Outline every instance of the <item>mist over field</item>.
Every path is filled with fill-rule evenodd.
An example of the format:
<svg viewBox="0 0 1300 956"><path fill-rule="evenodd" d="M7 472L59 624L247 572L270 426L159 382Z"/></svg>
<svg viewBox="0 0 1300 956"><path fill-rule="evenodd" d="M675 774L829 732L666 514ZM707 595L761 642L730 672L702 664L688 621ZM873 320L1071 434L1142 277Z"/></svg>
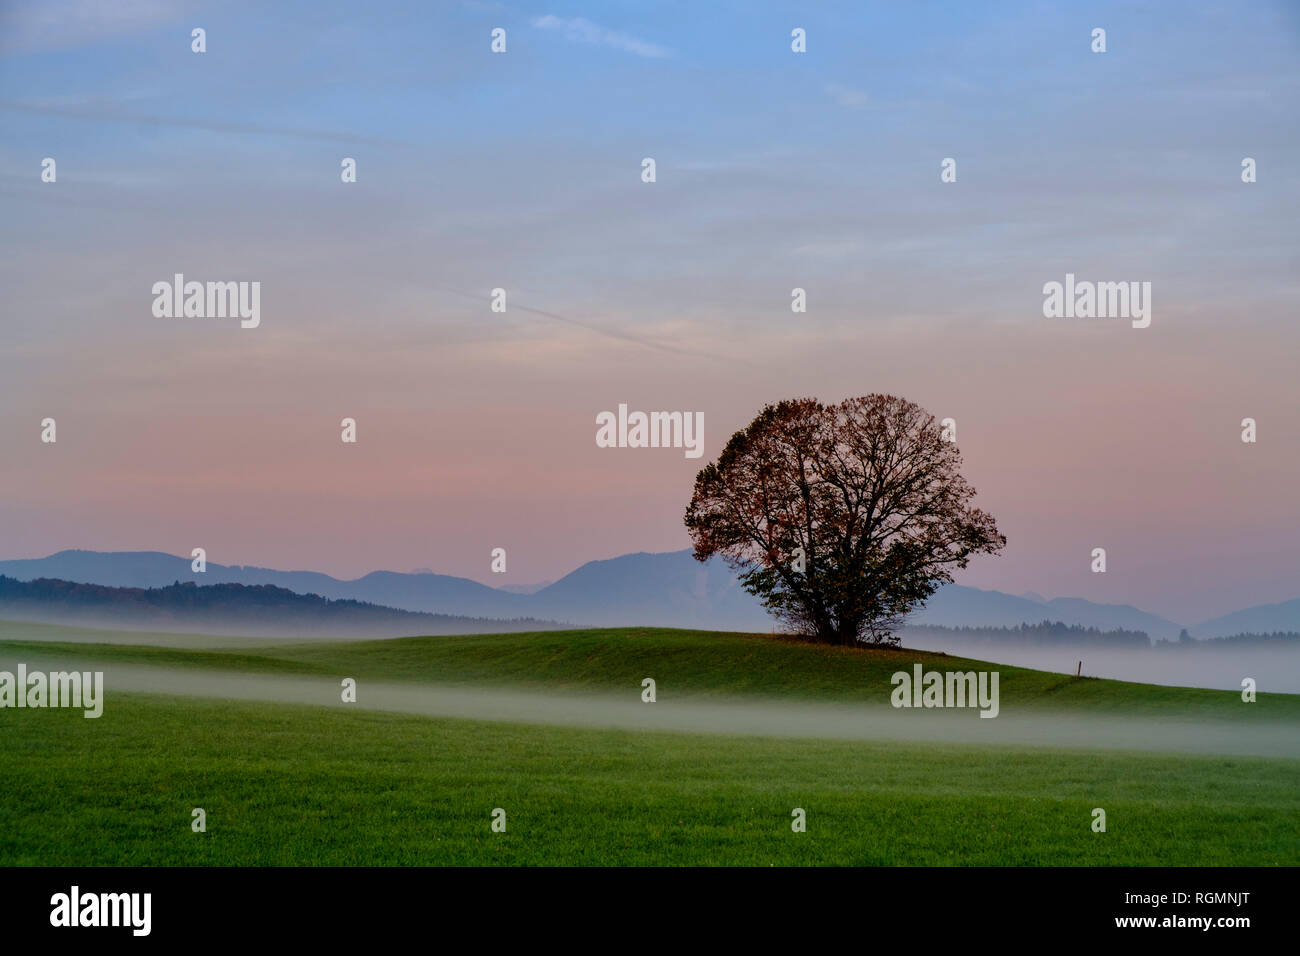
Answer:
<svg viewBox="0 0 1300 956"><path fill-rule="evenodd" d="M896 710L888 707L889 686L876 687L878 702L864 704L736 698L704 699L663 695L654 706L646 706L635 693L545 690L533 691L497 687L360 681L356 704L342 704L336 679L110 664L93 666L104 673L105 717L109 716L115 693L136 693L384 711L426 716L574 727L752 736L852 740L881 740L1292 757L1300 757L1300 737L1293 722L1234 724L1193 720L1134 721L1133 716L1005 710L993 719L981 719L976 710ZM73 667L65 658L23 660L30 670L58 671ZM19 662L7 648L0 655L0 669L14 669Z"/></svg>
<svg viewBox="0 0 1300 956"><path fill-rule="evenodd" d="M1300 646L1270 647L1197 644L1129 649L1110 649L1067 641L1048 647L1028 647L996 642L949 639L922 631L904 631L901 644L905 648L938 652L1073 676L1082 660L1082 676L1164 685L1240 691L1242 678L1254 677L1259 693L1300 693ZM115 621L82 621L74 628L59 624L0 620L0 640L67 642L200 649L258 648L290 643L347 642L426 636L417 626L408 633L359 631L352 633L285 632L266 636L158 631L124 630Z"/></svg>
<svg viewBox="0 0 1300 956"><path fill-rule="evenodd" d="M909 635L903 640L906 647L966 655L1006 664L1065 674L1075 674L1078 662L1082 661L1082 675L1087 676L1170 686L1183 686L1240 691L1242 678L1253 677L1260 692L1300 693L1300 646L1278 648L1201 646L1114 650L1068 643L1050 647L1018 647L1005 644L947 642L930 635Z"/></svg>

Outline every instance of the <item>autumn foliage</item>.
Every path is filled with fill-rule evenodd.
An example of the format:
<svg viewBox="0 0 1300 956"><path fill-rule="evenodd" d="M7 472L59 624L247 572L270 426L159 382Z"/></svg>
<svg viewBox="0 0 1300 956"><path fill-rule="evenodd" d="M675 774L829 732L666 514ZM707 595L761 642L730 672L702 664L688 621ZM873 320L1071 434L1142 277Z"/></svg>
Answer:
<svg viewBox="0 0 1300 956"><path fill-rule="evenodd" d="M843 645L897 643L895 632L905 614L917 607L973 555L998 553L1007 543L990 515L970 505L975 491L960 474L961 456L933 416L915 404L894 396L873 394L826 406L808 397L767 405L747 427L733 435L718 458L699 472L685 518L698 561L720 554L739 575L740 582L791 630L820 641Z"/></svg>

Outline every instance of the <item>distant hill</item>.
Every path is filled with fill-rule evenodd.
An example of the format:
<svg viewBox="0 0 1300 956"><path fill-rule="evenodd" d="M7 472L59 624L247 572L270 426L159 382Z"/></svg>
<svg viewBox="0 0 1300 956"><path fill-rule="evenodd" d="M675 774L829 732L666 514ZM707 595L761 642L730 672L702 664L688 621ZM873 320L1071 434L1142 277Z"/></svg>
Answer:
<svg viewBox="0 0 1300 956"><path fill-rule="evenodd" d="M511 595L468 579L431 573L404 573L378 571L348 582L319 572L274 570L252 566L229 566L208 562L202 575L191 571L191 559L158 552L101 552L81 550L67 550L39 559L0 561L0 574L23 580L45 577L117 587L158 588L180 581L206 585L230 583L248 585L272 585L302 594L314 594L334 600L351 599L405 610L468 616L488 616L506 618L526 615L529 611Z"/></svg>
<svg viewBox="0 0 1300 956"><path fill-rule="evenodd" d="M530 614L603 626L634 625L720 629L770 632L774 622L754 597L743 590L723 561L715 559L703 564L694 560L690 551L663 553L636 553L587 563L528 598Z"/></svg>
<svg viewBox="0 0 1300 956"><path fill-rule="evenodd" d="M755 598L744 591L724 563L717 559L701 565L687 549L679 552L630 554L607 560L590 562L534 595L528 612L544 617L577 621L604 627L624 624L771 631L774 623ZM1154 638L1176 637L1182 625L1130 606L1097 604L1080 599L1058 599L1044 603L999 592L951 584L941 587L922 608L909 618L908 624L953 627L1012 627L1022 624L1040 624L1045 618L1087 628L1146 632Z"/></svg>
<svg viewBox="0 0 1300 956"><path fill-rule="evenodd" d="M1202 622L1190 630L1196 638L1224 637L1242 633L1269 634L1280 631L1300 631L1300 598L1286 602L1256 606L1240 610L1221 617Z"/></svg>
<svg viewBox="0 0 1300 956"><path fill-rule="evenodd" d="M505 619L532 617L585 626L658 626L770 632L774 624L755 598L744 592L721 559L697 563L689 550L661 553L636 553L587 563L557 581L528 594L519 589L495 588L464 578L427 572L407 573L376 571L354 580L342 580L316 572L279 570L208 563L204 575L192 573L189 559L156 552L100 552L72 550L37 559L0 561L0 573L23 580L45 577L120 587L162 587L176 581L214 584L272 585L302 594L312 593L334 600L354 600L407 610L459 616ZM1143 631L1155 639L1175 639L1182 625L1127 605L1107 605L1074 598L1041 599L1031 594L1019 596L953 584L943 586L908 623L949 627L1012 627L1050 620L1103 630ZM1226 623L1219 632L1192 629L1197 637L1252 631L1300 630L1300 600L1277 608L1293 608L1294 620L1254 624Z"/></svg>
<svg viewBox="0 0 1300 956"><path fill-rule="evenodd" d="M926 606L911 617L908 623L953 627L1010 627L1022 624L1037 624L1045 619L1104 630L1142 631L1154 638L1175 638L1182 625L1128 605L1100 604L1077 598L1060 598L1044 601L950 584L943 587L927 602Z"/></svg>
<svg viewBox="0 0 1300 956"><path fill-rule="evenodd" d="M1145 632L1120 629L1107 630L1044 620L1037 624L1022 624L1012 627L946 627L930 625L915 625L904 628L901 635L905 646L919 638L929 638L928 646L939 640L944 647L953 647L971 651L981 647L1023 647L1046 648L1058 647L1110 649L1147 649L1153 645Z"/></svg>
<svg viewBox="0 0 1300 956"><path fill-rule="evenodd" d="M499 590L510 593L527 594L532 594L537 592L555 582L548 580L535 584L528 585L510 584L504 584L499 586Z"/></svg>
<svg viewBox="0 0 1300 956"><path fill-rule="evenodd" d="M553 625L529 618L509 621L413 612L349 600L330 600L314 594L302 594L271 585L173 583L159 588L112 587L45 578L24 582L0 574L0 618L88 626L108 626L187 633L218 633L264 636L362 636L383 637L438 634L490 633L542 629Z"/></svg>
<svg viewBox="0 0 1300 956"><path fill-rule="evenodd" d="M721 560L702 565L692 559L689 551L661 554L631 554L605 561L592 561L532 594L516 593L445 574L378 571L348 582L318 572L288 571L207 563L203 574L192 573L190 559L157 552L100 552L73 550L38 559L0 561L0 573L23 580L45 577L120 587L158 588L179 580L205 584L273 585L299 593L311 593L335 600L351 599L411 611L511 619L528 616L583 625L707 626L724 629L770 631L773 624L758 602L740 588Z"/></svg>
<svg viewBox="0 0 1300 956"><path fill-rule="evenodd" d="M1257 648L1261 647L1295 649L1300 651L1300 632L1279 632L1268 633L1243 633L1200 640L1194 640L1183 642L1161 642L1155 646L1162 649L1171 647L1180 648L1192 647L1197 648L1220 649L1228 647L1246 647Z"/></svg>

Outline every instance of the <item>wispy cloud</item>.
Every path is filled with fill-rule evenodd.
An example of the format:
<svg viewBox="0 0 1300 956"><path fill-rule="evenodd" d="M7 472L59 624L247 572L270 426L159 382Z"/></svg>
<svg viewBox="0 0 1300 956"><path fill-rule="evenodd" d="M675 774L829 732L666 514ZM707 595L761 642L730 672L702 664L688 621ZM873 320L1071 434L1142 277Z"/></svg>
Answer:
<svg viewBox="0 0 1300 956"><path fill-rule="evenodd" d="M656 341L604 325L578 320L549 311L522 305L516 302L511 304L511 308L555 320L606 336L656 350L675 354L699 356L722 361L735 361L735 357L701 350L680 347ZM442 286L428 286L434 289L468 299L482 301L482 295Z"/></svg>
<svg viewBox="0 0 1300 956"><path fill-rule="evenodd" d="M532 18L532 25L538 29L562 31L569 41L605 46L649 58L664 58L672 56L671 51L659 45L616 31L610 30L581 17L564 18L548 15Z"/></svg>
<svg viewBox="0 0 1300 956"><path fill-rule="evenodd" d="M864 109L868 104L869 98L867 93L847 87L841 84L832 82L827 84L824 89L826 94L835 102L842 107L853 109Z"/></svg>

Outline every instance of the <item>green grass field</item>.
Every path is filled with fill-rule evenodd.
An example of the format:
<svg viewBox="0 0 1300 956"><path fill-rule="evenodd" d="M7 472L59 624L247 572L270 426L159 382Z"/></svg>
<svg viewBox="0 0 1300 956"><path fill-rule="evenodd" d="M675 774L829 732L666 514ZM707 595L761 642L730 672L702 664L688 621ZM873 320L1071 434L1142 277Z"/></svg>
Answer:
<svg viewBox="0 0 1300 956"><path fill-rule="evenodd" d="M25 865L676 864L1294 865L1300 862L1300 758L1090 748L1075 741L1061 747L648 730L431 716L348 707L113 690L114 667L161 675L238 674L280 678L356 678L363 693L369 682L519 691L561 697L624 694L639 698L641 677L656 678L661 709L684 700L703 704L831 702L853 706L852 719L898 717L888 705L889 675L918 661L935 670L999 670L1003 715L1080 722L1096 717L1253 734L1279 724L1300 730L1300 696L1267 694L1248 706L1234 693L1073 678L919 652L835 650L764 637L665 630L608 630L206 649L78 643L114 635L21 624L0 624L0 668L17 661L107 672L105 715L89 721L77 710L0 710L0 863ZM497 806L506 810L507 832L492 833L489 816ZM193 807L207 811L207 833L190 831ZM1092 832L1092 808L1106 809L1107 833ZM791 811L807 812L807 833L791 832Z"/></svg>

